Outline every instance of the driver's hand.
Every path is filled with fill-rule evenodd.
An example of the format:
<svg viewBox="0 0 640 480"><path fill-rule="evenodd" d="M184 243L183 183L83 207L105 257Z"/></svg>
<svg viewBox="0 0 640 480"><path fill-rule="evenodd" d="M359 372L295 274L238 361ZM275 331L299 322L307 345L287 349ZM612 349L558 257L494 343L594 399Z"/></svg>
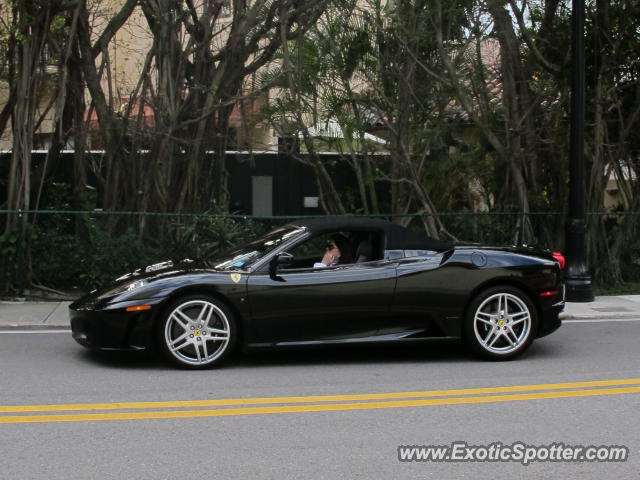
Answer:
<svg viewBox="0 0 640 480"><path fill-rule="evenodd" d="M337 247L330 250L327 250L324 255L322 261L324 265L329 266L340 257L340 252L338 248Z"/></svg>

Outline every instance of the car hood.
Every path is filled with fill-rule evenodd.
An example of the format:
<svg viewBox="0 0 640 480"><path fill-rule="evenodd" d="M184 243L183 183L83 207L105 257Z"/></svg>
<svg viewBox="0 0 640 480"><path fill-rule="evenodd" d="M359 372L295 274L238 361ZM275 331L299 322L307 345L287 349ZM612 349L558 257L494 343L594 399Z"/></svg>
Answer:
<svg viewBox="0 0 640 480"><path fill-rule="evenodd" d="M188 259L183 259L176 261L170 260L157 263L140 268L116 278L112 286L127 282L131 282L141 279L151 279L156 277L160 278L168 276L180 274L203 269L214 270L212 266L204 260L200 259L196 260Z"/></svg>
<svg viewBox="0 0 640 480"><path fill-rule="evenodd" d="M174 286L181 282L178 277L188 276L194 274L224 274L229 277L235 271L217 269L210 263L205 260L198 260L184 259L177 261L165 261L134 270L117 278L112 282L85 295L72 304L72 308L79 306L97 306L108 303L156 296L170 285Z"/></svg>

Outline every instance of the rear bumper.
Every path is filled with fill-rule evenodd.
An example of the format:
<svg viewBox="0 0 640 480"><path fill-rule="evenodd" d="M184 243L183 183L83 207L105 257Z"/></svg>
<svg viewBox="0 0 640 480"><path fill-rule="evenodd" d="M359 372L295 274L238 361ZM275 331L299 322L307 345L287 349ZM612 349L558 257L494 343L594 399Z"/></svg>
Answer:
<svg viewBox="0 0 640 480"><path fill-rule="evenodd" d="M564 305L561 306L555 306L545 311L542 317L542 322L540 323L536 337L538 338L543 337L552 333L561 327L562 321L559 316L563 309L564 309Z"/></svg>
<svg viewBox="0 0 640 480"><path fill-rule="evenodd" d="M559 316L564 309L565 303L565 293L566 295L565 285L561 283L559 290L559 297L551 297L546 300L547 305L543 305L543 313L537 334L538 338L548 335L561 327L562 322Z"/></svg>

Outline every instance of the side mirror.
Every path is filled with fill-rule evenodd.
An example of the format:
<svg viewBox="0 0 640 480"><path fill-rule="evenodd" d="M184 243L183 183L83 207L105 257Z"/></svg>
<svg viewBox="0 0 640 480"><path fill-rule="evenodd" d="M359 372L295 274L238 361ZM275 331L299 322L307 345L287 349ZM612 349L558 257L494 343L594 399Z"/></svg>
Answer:
<svg viewBox="0 0 640 480"><path fill-rule="evenodd" d="M283 265L288 265L293 262L294 256L287 252L281 252L275 256L271 259L269 272L271 278L275 280L279 278L276 276L278 266Z"/></svg>
<svg viewBox="0 0 640 480"><path fill-rule="evenodd" d="M293 255L287 252L281 252L276 257L275 256L277 265L288 265L292 263L293 263L294 257Z"/></svg>

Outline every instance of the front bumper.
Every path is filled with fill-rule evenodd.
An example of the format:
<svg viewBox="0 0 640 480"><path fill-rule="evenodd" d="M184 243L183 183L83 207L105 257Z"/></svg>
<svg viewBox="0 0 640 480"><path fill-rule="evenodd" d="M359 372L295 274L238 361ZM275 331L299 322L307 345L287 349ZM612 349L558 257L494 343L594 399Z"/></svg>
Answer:
<svg viewBox="0 0 640 480"><path fill-rule="evenodd" d="M153 344L153 327L155 316L160 307L161 298L142 301L137 301L124 304L107 305L101 308L74 303L70 305L69 310L71 322L72 337L80 344L92 350L105 351L119 350L120 351L149 349ZM127 312L126 307L141 305L152 305L152 309L136 312Z"/></svg>

